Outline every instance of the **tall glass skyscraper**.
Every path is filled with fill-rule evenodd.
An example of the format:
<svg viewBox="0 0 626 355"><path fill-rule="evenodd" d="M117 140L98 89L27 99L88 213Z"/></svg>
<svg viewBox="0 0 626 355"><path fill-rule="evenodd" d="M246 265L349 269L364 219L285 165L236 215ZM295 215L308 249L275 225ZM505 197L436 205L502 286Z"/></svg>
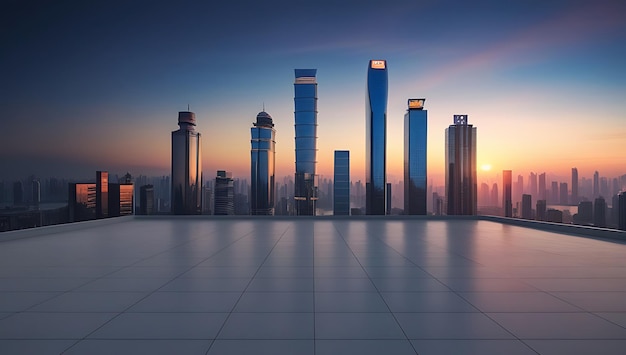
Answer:
<svg viewBox="0 0 626 355"><path fill-rule="evenodd" d="M334 172L333 207L334 215L350 215L350 152L346 150L334 150Z"/></svg>
<svg viewBox="0 0 626 355"><path fill-rule="evenodd" d="M505 217L513 217L512 208L512 170L503 170L503 195L502 203L503 213Z"/></svg>
<svg viewBox="0 0 626 355"><path fill-rule="evenodd" d="M295 94L294 101L295 109L294 113L295 119L295 191L294 195L296 211L296 215L315 215L318 192L316 170L316 160L317 148L316 144L317 134L317 92L316 69L295 69L295 75L294 90Z"/></svg>
<svg viewBox="0 0 626 355"><path fill-rule="evenodd" d="M272 117L267 113L263 111L258 114L251 130L251 186L250 211L252 215L274 215L274 210L275 163L275 131Z"/></svg>
<svg viewBox="0 0 626 355"><path fill-rule="evenodd" d="M407 112L404 117L404 213L408 215L427 215L427 210L426 205L427 195L427 110L423 110L425 99L409 99Z"/></svg>
<svg viewBox="0 0 626 355"><path fill-rule="evenodd" d="M476 128L468 123L468 115L454 115L454 124L449 126L446 130L445 137L446 188L447 208L447 215L476 215L477 211L477 189L476 166Z"/></svg>
<svg viewBox="0 0 626 355"><path fill-rule="evenodd" d="M200 214L202 205L201 200L202 185L201 170L201 134L195 130L196 122L194 112L183 111L179 112L178 119L179 130L172 132L172 155L171 188L171 214Z"/></svg>
<svg viewBox="0 0 626 355"><path fill-rule="evenodd" d="M387 66L385 60L370 60L368 68L367 81L366 108L366 214L371 215L385 215L387 210L386 205L387 201L386 196L386 116L388 89L388 83Z"/></svg>

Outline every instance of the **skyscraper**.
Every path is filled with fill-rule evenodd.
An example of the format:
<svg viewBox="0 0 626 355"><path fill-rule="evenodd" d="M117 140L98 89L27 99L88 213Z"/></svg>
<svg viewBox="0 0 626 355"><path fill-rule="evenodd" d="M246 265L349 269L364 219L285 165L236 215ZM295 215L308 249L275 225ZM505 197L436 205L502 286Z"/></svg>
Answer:
<svg viewBox="0 0 626 355"><path fill-rule="evenodd" d="M426 205L427 175L427 110L423 110L425 99L409 99L407 112L404 117L404 213L410 215L426 215L427 211Z"/></svg>
<svg viewBox="0 0 626 355"><path fill-rule="evenodd" d="M275 131L272 117L267 113L263 111L258 114L251 130L251 186L250 211L252 215L274 215L274 209L275 167Z"/></svg>
<svg viewBox="0 0 626 355"><path fill-rule="evenodd" d="M523 194L522 197L522 207L521 218L526 219L532 219L532 195L528 194Z"/></svg>
<svg viewBox="0 0 626 355"><path fill-rule="evenodd" d="M371 215L385 215L387 210L386 205L387 201L386 194L386 118L388 87L388 78L386 60L370 60L367 74L366 113L366 214Z"/></svg>
<svg viewBox="0 0 626 355"><path fill-rule="evenodd" d="M201 200L201 189L202 185L201 168L201 134L195 130L196 122L194 112L184 111L178 113L178 121L179 129L172 132L171 199L171 210L172 214L200 214L202 205Z"/></svg>
<svg viewBox="0 0 626 355"><path fill-rule="evenodd" d="M571 191L572 189L571 196L571 205L577 205L579 201L578 192L578 171L575 167L571 169L571 182L572 186Z"/></svg>
<svg viewBox="0 0 626 355"><path fill-rule="evenodd" d="M234 204L234 183L231 172L227 172L223 170L219 170L215 179L214 210L214 215L235 215Z"/></svg>
<svg viewBox="0 0 626 355"><path fill-rule="evenodd" d="M345 150L334 150L334 166L333 201L333 211L334 215L350 215L350 162L349 151Z"/></svg>
<svg viewBox="0 0 626 355"><path fill-rule="evenodd" d="M294 101L295 109L294 113L295 119L295 191L294 196L296 207L296 215L315 215L317 199L318 198L316 168L316 160L317 148L316 144L317 136L317 92L316 69L295 69L295 75L294 90L295 94Z"/></svg>
<svg viewBox="0 0 626 355"><path fill-rule="evenodd" d="M454 115L454 124L449 126L445 132L446 195L447 201L447 215L475 215L477 211L477 190L476 167L476 128L468 123L468 115Z"/></svg>
<svg viewBox="0 0 626 355"><path fill-rule="evenodd" d="M568 188L567 183L560 183L559 186L559 204L564 205L568 205Z"/></svg>
<svg viewBox="0 0 626 355"><path fill-rule="evenodd" d="M598 171L595 171L593 177L593 198L595 198L599 197L600 193L600 184L599 180L600 180Z"/></svg>
<svg viewBox="0 0 626 355"><path fill-rule="evenodd" d="M546 176L545 172L538 175L538 199L541 200L545 200L547 199L546 188Z"/></svg>
<svg viewBox="0 0 626 355"><path fill-rule="evenodd" d="M504 213L504 217L513 217L512 210L512 170L503 170L503 201L502 206Z"/></svg>
<svg viewBox="0 0 626 355"><path fill-rule="evenodd" d="M96 197L95 201L96 207L96 218L104 218L108 217L109 210L108 203L108 184L109 186L108 177L108 171L96 171Z"/></svg>
<svg viewBox="0 0 626 355"><path fill-rule="evenodd" d="M594 226L599 227L606 227L606 211L607 207L604 199L601 195L600 197L596 198L594 202L593 209L594 207L593 220Z"/></svg>
<svg viewBox="0 0 626 355"><path fill-rule="evenodd" d="M621 230L626 230L626 191L623 191L619 193L618 202L618 228Z"/></svg>

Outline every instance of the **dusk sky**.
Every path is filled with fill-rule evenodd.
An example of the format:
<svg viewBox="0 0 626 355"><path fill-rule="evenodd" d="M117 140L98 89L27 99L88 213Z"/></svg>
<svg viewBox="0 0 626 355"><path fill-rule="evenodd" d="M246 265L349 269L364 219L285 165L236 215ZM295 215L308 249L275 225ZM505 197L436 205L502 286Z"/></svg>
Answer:
<svg viewBox="0 0 626 355"><path fill-rule="evenodd" d="M469 122L477 128L478 167L491 165L491 171L479 170L479 181L500 181L503 168L525 176L531 171L568 180L571 168L577 166L580 177L591 177L595 169L603 176L613 177L626 172L626 1L586 1L350 1L178 1L167 4L159 1L24 1L4 1L0 8L2 54L0 58L0 180L32 175L75 178L92 177L95 170L146 175L169 175L172 131L177 129L177 113L191 107L202 135L204 180L213 178L217 169L232 171L235 177L250 178L250 126L263 107L273 117L277 134L277 178L294 173L293 69L316 67L318 84L318 173L332 178L333 150L350 149L352 181L365 179L365 91L368 60L387 59L389 76L387 171L390 181L403 179L403 118L409 98L425 98L428 112L428 175L436 185L444 185L444 132L455 114L469 114Z"/></svg>

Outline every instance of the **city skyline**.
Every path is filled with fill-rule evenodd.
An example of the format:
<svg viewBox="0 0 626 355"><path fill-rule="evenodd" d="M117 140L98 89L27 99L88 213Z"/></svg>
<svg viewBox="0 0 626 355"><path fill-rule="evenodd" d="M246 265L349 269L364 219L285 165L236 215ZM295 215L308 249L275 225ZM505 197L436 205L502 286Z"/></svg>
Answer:
<svg viewBox="0 0 626 355"><path fill-rule="evenodd" d="M573 166L583 178L598 170L603 177L624 174L626 141L626 106L621 97L626 87L626 74L620 63L626 51L625 5L616 1L577 1L528 4L524 2L501 5L497 3L459 4L453 13L444 5L389 2L377 27L372 28L369 21L380 13L376 6L347 4L335 5L323 1L305 8L322 28L305 28L288 19L303 9L280 2L248 4L250 11L241 13L236 5L222 4L214 8L191 2L171 8L141 4L88 4L67 8L44 4L34 9L15 1L2 15L7 53L0 61L5 79L2 88L1 179L8 180L29 175L80 178L100 169L149 175L167 175L170 159L168 134L173 128L171 117L189 104L198 117L198 131L214 133L217 138L203 146L203 173L211 177L218 168L234 172L232 176L249 177L249 119L265 104L275 120L277 134L276 177L293 175L294 166L292 69L300 67L317 68L319 106L318 175L332 177L332 153L337 149L351 150L351 179L365 181L365 137L363 90L366 80L365 63L372 58L386 59L394 69L389 72L387 169L388 181L402 180L402 119L408 97L429 97L428 180L443 186L444 162L442 131L453 113L466 112L481 130L477 151L479 181L501 182L501 171L549 173L567 182ZM416 8L424 16L423 24L407 21ZM253 25L260 14L272 25L259 29ZM208 154L228 145L228 154Z"/></svg>

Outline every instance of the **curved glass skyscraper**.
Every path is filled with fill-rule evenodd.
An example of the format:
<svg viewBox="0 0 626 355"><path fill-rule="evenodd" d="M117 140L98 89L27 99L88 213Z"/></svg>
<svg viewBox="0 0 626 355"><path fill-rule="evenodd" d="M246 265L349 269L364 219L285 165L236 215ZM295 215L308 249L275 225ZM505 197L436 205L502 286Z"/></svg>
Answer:
<svg viewBox="0 0 626 355"><path fill-rule="evenodd" d="M427 199L426 191L427 187L427 110L423 110L425 99L408 99L408 109L404 117L404 213L408 215L427 215L426 203Z"/></svg>
<svg viewBox="0 0 626 355"><path fill-rule="evenodd" d="M315 215L317 196L316 165L316 157L317 149L316 145L317 133L317 92L316 69L295 69L295 77L294 88L295 94L294 101L295 109L294 113L295 119L295 163L296 167L295 176L295 192L294 196L297 215Z"/></svg>
<svg viewBox="0 0 626 355"><path fill-rule="evenodd" d="M366 214L371 215L386 215L386 116L388 89L388 83L387 66L385 60L370 60L368 68L367 83L366 106Z"/></svg>
<svg viewBox="0 0 626 355"><path fill-rule="evenodd" d="M275 131L272 117L267 113L263 111L258 114L251 130L251 199L251 215L274 215L274 210L275 163Z"/></svg>
<svg viewBox="0 0 626 355"><path fill-rule="evenodd" d="M201 137L200 133L195 131L196 122L194 112L179 112L178 119L179 130L172 132L172 139L171 204L171 210L172 214L200 214L202 206L201 199L202 188L201 190Z"/></svg>

